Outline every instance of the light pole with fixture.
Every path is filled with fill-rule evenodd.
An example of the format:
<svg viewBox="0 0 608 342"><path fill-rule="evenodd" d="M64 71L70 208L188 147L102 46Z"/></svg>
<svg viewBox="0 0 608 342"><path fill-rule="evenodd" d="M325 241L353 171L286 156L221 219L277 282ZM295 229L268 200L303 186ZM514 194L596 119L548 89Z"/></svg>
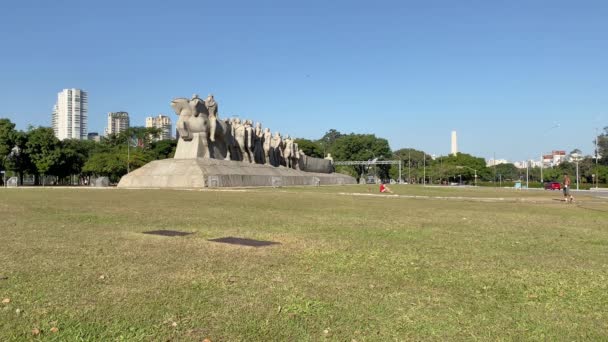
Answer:
<svg viewBox="0 0 608 342"><path fill-rule="evenodd" d="M466 168L474 171L474 185L477 186L477 170L467 166L456 166L457 170L458 169Z"/></svg>

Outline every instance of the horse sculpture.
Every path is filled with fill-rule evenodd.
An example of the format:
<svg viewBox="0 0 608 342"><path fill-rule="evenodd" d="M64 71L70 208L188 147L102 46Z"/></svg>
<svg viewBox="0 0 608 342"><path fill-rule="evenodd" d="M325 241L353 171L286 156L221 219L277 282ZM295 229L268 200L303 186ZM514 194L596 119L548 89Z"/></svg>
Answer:
<svg viewBox="0 0 608 342"><path fill-rule="evenodd" d="M209 115L209 111L204 102L197 98L191 100L184 98L177 98L171 101L171 106L175 112L179 117L176 124L177 130L180 136L180 140L186 142L190 142L195 138L195 134L198 133L204 150L203 158L209 158L231 160L230 148L234 143L230 125L227 121L217 120L213 142L209 137L210 132ZM179 145L182 141L178 141L178 151Z"/></svg>

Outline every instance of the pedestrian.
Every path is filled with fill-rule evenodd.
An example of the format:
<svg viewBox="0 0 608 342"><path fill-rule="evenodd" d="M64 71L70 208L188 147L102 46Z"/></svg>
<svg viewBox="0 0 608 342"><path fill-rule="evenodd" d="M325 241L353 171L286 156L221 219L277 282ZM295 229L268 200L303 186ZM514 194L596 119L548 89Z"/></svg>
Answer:
<svg viewBox="0 0 608 342"><path fill-rule="evenodd" d="M567 203L572 203L573 201L573 197L570 193L570 188L571 182L570 178L567 173L564 173L563 185L563 189L564 199Z"/></svg>

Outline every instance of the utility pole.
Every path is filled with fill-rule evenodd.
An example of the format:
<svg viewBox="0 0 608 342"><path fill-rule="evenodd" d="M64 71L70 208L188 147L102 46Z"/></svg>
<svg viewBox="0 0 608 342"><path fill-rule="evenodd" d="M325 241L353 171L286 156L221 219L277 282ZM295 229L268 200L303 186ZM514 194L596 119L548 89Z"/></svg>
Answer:
<svg viewBox="0 0 608 342"><path fill-rule="evenodd" d="M411 151L412 150L408 151L408 185L410 181L411 183Z"/></svg>
<svg viewBox="0 0 608 342"><path fill-rule="evenodd" d="M127 173L130 173L130 140L130 134L128 134L127 137L127 144L128 150L127 148L128 153L127 164Z"/></svg>
<svg viewBox="0 0 608 342"><path fill-rule="evenodd" d="M542 152L541 151L540 160L540 179L541 185L543 182L543 168L544 160Z"/></svg>
<svg viewBox="0 0 608 342"><path fill-rule="evenodd" d="M526 163L527 168L526 169L526 190L529 190L529 159Z"/></svg>
<svg viewBox="0 0 608 342"><path fill-rule="evenodd" d="M427 184L426 183L426 154L424 151L423 156L423 185Z"/></svg>
<svg viewBox="0 0 608 342"><path fill-rule="evenodd" d="M595 150L595 155L596 169L595 173L596 177L595 176L596 184L596 189L598 189L599 183L599 177L598 170L599 172L598 165L598 152L599 154L598 147L598 143L599 135L598 128L596 128Z"/></svg>

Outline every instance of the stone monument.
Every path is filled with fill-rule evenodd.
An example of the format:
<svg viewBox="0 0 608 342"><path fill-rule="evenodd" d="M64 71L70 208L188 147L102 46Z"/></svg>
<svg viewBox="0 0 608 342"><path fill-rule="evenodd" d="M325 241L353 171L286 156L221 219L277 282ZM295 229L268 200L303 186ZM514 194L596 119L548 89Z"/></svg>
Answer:
<svg viewBox="0 0 608 342"><path fill-rule="evenodd" d="M242 120L238 118L223 120L219 119L218 104L211 94L203 101L195 94L190 98L176 98L169 103L178 117L176 127L180 136L174 158L154 161L121 177L118 187L135 188L188 188L266 186L356 184L356 179L347 175L334 173L333 160L306 156L289 135L282 137L278 131L273 136L269 128L262 129L262 125L258 121L254 128L252 120Z"/></svg>

